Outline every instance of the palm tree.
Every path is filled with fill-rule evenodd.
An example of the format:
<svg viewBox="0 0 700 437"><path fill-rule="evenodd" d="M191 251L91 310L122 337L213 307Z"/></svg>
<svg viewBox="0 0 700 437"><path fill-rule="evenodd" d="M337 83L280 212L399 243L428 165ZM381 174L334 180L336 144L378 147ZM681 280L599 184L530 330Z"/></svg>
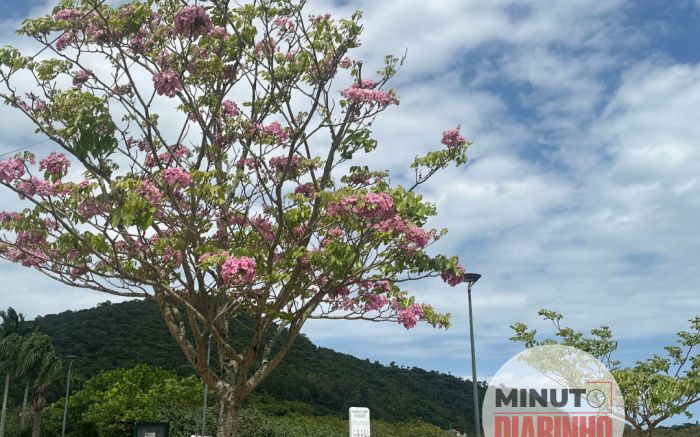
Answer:
<svg viewBox="0 0 700 437"><path fill-rule="evenodd" d="M42 333L34 332L26 337L20 346L17 356L17 366L18 374L27 378L33 389L32 405L33 415L32 437L41 437L41 420L46 404L46 392L49 386L61 376L62 370L62 360L54 349L48 336Z"/></svg>
<svg viewBox="0 0 700 437"><path fill-rule="evenodd" d="M25 334L27 329L23 313L17 313L12 307L8 307L7 311L0 311L0 317L2 321L0 324L0 371L5 374L5 380L2 405L0 412L0 437L4 437L7 402L9 392L10 376L15 371L16 357L16 353L18 349L18 343L21 342L21 336Z"/></svg>

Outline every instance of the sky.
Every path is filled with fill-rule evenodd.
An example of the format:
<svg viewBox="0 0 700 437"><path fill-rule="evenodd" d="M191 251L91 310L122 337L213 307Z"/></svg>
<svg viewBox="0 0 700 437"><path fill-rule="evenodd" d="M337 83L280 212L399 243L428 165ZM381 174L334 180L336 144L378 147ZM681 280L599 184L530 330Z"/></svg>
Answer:
<svg viewBox="0 0 700 437"><path fill-rule="evenodd" d="M353 56L364 61L368 71L379 67L385 54L408 55L394 83L402 103L383 114L372 127L380 146L370 162L392 171L394 181L409 180L412 158L438 145L442 131L457 125L472 142L469 165L441 173L422 192L440 211L429 225L451 230L434 248L435 252L458 254L467 269L484 275L472 290L479 378L487 378L523 347L510 341L512 324L522 320L546 335L553 331L536 316L540 307L563 312L566 323L579 330L609 325L620 343L618 356L626 365L661 352L700 310L700 277L697 273L700 245L697 220L700 215L700 45L700 1L696 0L455 0L347 1L309 0L309 12L348 16L355 10L364 11L363 45ZM452 288L436 280L417 283L410 288L421 300L453 315L453 327L446 331L422 326L410 331L396 325L355 322L311 321L303 330L316 344L374 361L433 369L465 377L470 373L466 287ZM10 305L30 316L94 306L107 298L97 293L59 286L37 273L7 262L0 262L0 308ZM12 33L22 19L49 10L43 1L0 0L0 45L32 46ZM0 154L38 141L29 123L5 106L0 108ZM7 192L0 192L0 203L8 210L16 202ZM32 148L39 157L54 149L49 142Z"/></svg>

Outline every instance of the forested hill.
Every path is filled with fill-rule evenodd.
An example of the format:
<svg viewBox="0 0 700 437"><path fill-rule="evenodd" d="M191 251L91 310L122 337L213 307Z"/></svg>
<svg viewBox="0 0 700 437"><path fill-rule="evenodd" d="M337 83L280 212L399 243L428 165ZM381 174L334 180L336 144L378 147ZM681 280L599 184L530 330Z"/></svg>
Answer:
<svg viewBox="0 0 700 437"><path fill-rule="evenodd" d="M449 375L412 368L386 366L316 346L305 337L300 336L284 361L256 391L252 401L269 412L281 414L290 411L306 414L345 416L349 406L368 406L374 418L394 421L421 419L445 428L452 426L471 429L472 394L471 383ZM79 378L86 378L101 371L122 367L132 367L140 363L174 370L183 375L192 373L181 352L165 328L155 304L140 300L116 304L101 304L96 308L39 317L35 321L38 328L50 336L59 352L78 356L73 367Z"/></svg>

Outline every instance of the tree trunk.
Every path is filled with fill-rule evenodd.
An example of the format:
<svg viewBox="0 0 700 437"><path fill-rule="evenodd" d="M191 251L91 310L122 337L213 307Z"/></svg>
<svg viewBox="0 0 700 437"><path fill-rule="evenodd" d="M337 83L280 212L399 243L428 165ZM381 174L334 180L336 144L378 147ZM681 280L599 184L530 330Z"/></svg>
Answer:
<svg viewBox="0 0 700 437"><path fill-rule="evenodd" d="M10 379L10 373L7 371L5 379L4 391L3 395L2 408L0 414L0 437L4 437L6 417L6 412L8 396Z"/></svg>
<svg viewBox="0 0 700 437"><path fill-rule="evenodd" d="M42 418L45 407L45 398L43 392L39 392L34 394L33 411L34 415L33 418L32 437L40 437L42 430Z"/></svg>
<svg viewBox="0 0 700 437"><path fill-rule="evenodd" d="M33 422L32 433L32 437L40 437L41 435L41 430L43 410L35 410L34 413Z"/></svg>
<svg viewBox="0 0 700 437"><path fill-rule="evenodd" d="M26 423L27 407L29 387L29 381L27 381L25 387L22 407L20 417L20 431L24 431L25 429Z"/></svg>
<svg viewBox="0 0 700 437"><path fill-rule="evenodd" d="M240 401L236 401L227 396L223 396L220 405L220 412L218 421L216 437L238 437L239 417Z"/></svg>

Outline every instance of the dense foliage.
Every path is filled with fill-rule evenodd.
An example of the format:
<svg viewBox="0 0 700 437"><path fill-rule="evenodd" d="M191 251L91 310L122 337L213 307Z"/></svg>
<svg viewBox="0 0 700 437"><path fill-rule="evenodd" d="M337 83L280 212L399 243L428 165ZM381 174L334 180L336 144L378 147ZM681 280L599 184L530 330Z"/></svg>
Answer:
<svg viewBox="0 0 700 437"><path fill-rule="evenodd" d="M70 413L67 434L71 437L122 437L132 434L134 421L169 421L171 437L188 437L201 427L202 384L193 377L178 378L175 373L149 367L144 364L131 369L119 369L100 373L90 379L70 398L69 407ZM262 412L255 408L247 407L242 414L240 434L245 437L327 437L347 435L347 421L336 417L313 417L294 414L276 417ZM418 421L408 421L401 423L390 423L374 420L373 425L373 435L392 437L414 436L429 437L442 437L446 434L439 427ZM59 401L48 411L46 429L48 436L60 435L64 401ZM207 429L214 430L216 422L215 412L217 399L213 397L210 401Z"/></svg>
<svg viewBox="0 0 700 437"><path fill-rule="evenodd" d="M404 421L418 419L437 425L442 428L473 429L471 383L446 374L414 368L382 365L316 346L301 335L294 343L286 360L254 391L248 404L268 414L277 415L296 413L303 415L332 415L340 418L346 417L349 406L365 406L371 409L373 418L389 421ZM36 326L51 336L56 347L61 353L78 355L73 368L78 384L103 370L133 367L141 363L174 371L181 377L190 376L192 372L174 341L169 335L153 302L131 301L117 304L103 304L93 309L49 315L35 319ZM54 399L62 395L57 391Z"/></svg>

